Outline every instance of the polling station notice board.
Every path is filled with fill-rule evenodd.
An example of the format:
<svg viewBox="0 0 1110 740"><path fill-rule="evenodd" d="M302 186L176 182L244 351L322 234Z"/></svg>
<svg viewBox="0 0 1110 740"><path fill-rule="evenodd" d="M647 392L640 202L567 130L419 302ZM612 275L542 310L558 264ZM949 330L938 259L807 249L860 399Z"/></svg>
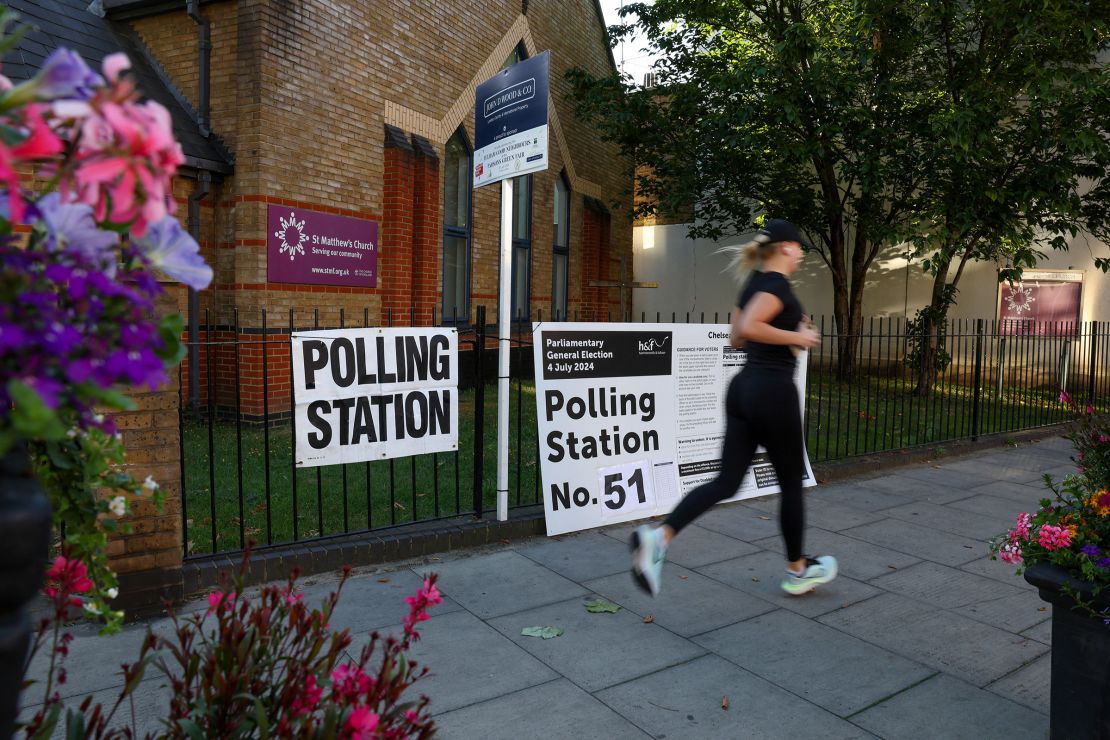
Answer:
<svg viewBox="0 0 1110 740"><path fill-rule="evenodd" d="M714 477L720 469L724 422L724 398L730 381L745 366L746 352L729 347L727 325L602 323L533 323L540 470L548 536L668 513L690 490ZM780 492L773 468L762 446L732 501ZM804 352L798 359L795 379L803 414L806 362ZM804 486L816 484L806 454Z"/></svg>
<svg viewBox="0 0 1110 740"><path fill-rule="evenodd" d="M458 346L456 329L432 327L370 328L302 331L292 333L292 353L296 467L311 467L385 459L420 454L458 450Z"/></svg>

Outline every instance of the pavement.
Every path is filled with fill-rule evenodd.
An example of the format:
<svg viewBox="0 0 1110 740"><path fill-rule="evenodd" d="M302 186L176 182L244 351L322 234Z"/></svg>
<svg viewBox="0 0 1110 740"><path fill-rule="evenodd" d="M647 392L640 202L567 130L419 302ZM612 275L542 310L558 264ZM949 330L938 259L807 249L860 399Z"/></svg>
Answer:
<svg viewBox="0 0 1110 740"><path fill-rule="evenodd" d="M1007 565L989 559L986 542L1046 494L1041 476L1073 473L1070 442L1054 439L903 467L807 489L807 552L838 557L841 576L804 597L789 597L778 589L784 566L775 497L720 505L682 533L669 548L661 595L653 599L638 591L628 573L630 523L553 538L536 538L410 562L353 571L331 625L352 628L356 655L371 630L399 633L407 596L429 570L437 572L445 603L432 609L412 657L432 670L414 689L429 696L440 737L449 738L938 738L1047 738L1052 609ZM167 630L168 621L130 625L118 636L100 637L85 627L76 628L63 696L115 697L121 680L111 668L135 655L146 629ZM138 688L134 727L141 733L157 729L168 690L154 674ZM302 578L306 599L316 604L335 586L335 577ZM523 627L555 626L564 632L553 640L522 636ZM619 605L617 613L589 613L584 604L599 597ZM207 607L202 600L185 606L183 612ZM45 668L38 659L31 677Z"/></svg>

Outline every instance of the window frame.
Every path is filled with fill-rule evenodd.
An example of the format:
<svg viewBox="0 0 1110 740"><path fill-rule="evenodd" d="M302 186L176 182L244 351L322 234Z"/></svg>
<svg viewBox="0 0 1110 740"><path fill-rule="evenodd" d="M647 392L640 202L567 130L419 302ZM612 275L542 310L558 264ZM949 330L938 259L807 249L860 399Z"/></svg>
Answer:
<svg viewBox="0 0 1110 740"><path fill-rule="evenodd" d="M530 318L530 309L532 290L532 274L533 208L534 182L532 173L513 178L514 201L512 205L513 219L510 225L512 246L510 308L512 321L529 322ZM523 318L517 318L522 314L517 310L517 276L518 264L517 255L518 249L525 250L527 256L524 268L528 271L525 279L526 291ZM526 205L526 236L518 238L516 234L516 208L517 188L521 186L522 179L527 190Z"/></svg>
<svg viewBox="0 0 1110 740"><path fill-rule="evenodd" d="M557 175L553 189L554 194L558 194L559 184L563 186L564 198L560 216L564 219L565 229L565 244L558 244L559 231L558 224L553 224L552 273L552 318L556 319L560 316L566 321L569 299L569 291L571 224L571 189L569 181L564 170ZM556 292L555 280L557 275L555 264L561 255L565 260L562 291L563 306L555 306Z"/></svg>
<svg viewBox="0 0 1110 740"><path fill-rule="evenodd" d="M460 127L448 140L444 148L443 221L442 225L441 320L442 325L467 326L470 322L472 259L473 203L473 181L470 175L473 168L473 150L464 128ZM462 146L466 159L465 179L467 226L447 225L446 180L448 169L447 145L456 137ZM463 268L464 272L463 282L465 289L463 305L450 307L451 317L447 303L447 246L449 238L463 239L465 252Z"/></svg>

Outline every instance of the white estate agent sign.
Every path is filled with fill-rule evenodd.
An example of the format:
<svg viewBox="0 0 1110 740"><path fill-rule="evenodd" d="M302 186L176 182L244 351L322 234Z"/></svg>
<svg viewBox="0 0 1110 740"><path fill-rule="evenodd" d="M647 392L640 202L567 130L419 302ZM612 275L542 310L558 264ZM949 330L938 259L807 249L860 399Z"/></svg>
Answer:
<svg viewBox="0 0 1110 740"><path fill-rule="evenodd" d="M547 533L552 535L667 513L694 487L714 477L719 469L724 427L723 401L729 383L745 364L746 353L728 347L728 326L697 324L534 324L536 394L540 457ZM757 457L733 500L779 492L776 476L763 448L757 448ZM804 411L806 355L801 355L795 377ZM813 486L814 481L807 455L804 485Z"/></svg>
<svg viewBox="0 0 1110 740"><path fill-rule="evenodd" d="M296 466L307 467L356 462L458 449L458 376L457 331L451 328L367 328L295 332L292 336L292 355L294 382Z"/></svg>

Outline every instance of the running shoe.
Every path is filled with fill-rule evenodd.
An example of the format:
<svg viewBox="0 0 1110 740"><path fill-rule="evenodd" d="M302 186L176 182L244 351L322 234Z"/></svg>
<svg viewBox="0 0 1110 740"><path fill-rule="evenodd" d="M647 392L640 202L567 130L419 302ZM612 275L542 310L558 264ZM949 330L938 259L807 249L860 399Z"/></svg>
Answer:
<svg viewBox="0 0 1110 740"><path fill-rule="evenodd" d="M838 572L837 562L834 557L825 555L817 558L807 558L805 571L799 575L788 570L786 576L781 585L782 589L790 595L799 596L814 590L816 586L828 583L836 577Z"/></svg>
<svg viewBox="0 0 1110 740"><path fill-rule="evenodd" d="M665 553L661 530L647 525L641 525L635 529L631 537L632 559L632 576L637 585L647 593L654 597L659 593L661 585L661 574Z"/></svg>

